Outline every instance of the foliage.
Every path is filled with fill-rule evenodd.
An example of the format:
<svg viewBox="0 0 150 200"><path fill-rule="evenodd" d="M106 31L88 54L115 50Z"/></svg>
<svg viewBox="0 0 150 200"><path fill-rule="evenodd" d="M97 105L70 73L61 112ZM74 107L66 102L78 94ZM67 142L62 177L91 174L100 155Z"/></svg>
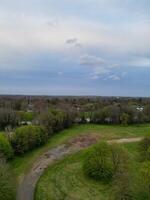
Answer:
<svg viewBox="0 0 150 200"><path fill-rule="evenodd" d="M16 191L16 181L12 172L11 170L10 172L9 166L4 163L0 163L0 200L15 200L16 198L15 199Z"/></svg>
<svg viewBox="0 0 150 200"><path fill-rule="evenodd" d="M18 114L20 121L26 121L24 122L31 121L32 121L34 117L34 116L33 112L28 112L20 111L16 114Z"/></svg>
<svg viewBox="0 0 150 200"><path fill-rule="evenodd" d="M102 142L101 142L89 151L85 159L83 167L84 173L88 176L96 180L99 180L107 183L111 180L113 180L114 185L116 186L114 189L114 199L121 200L128 200L132 199L132 194L130 184L130 179L131 179L129 167L129 157L126 151L121 148L116 144L110 145L106 143Z"/></svg>
<svg viewBox="0 0 150 200"><path fill-rule="evenodd" d="M140 172L141 182L144 187L144 189L143 187L144 191L148 193L149 198L150 200L150 161L145 161L147 162L142 163L142 165L140 169Z"/></svg>
<svg viewBox="0 0 150 200"><path fill-rule="evenodd" d="M42 113L39 118L40 123L44 128L45 126L45 128L49 134L50 135L54 134L55 133L64 129L65 128L67 128L72 125L73 119L72 121L72 117L69 113L60 111L60 110L55 109L55 110L53 109L49 109L51 110L47 110L47 111Z"/></svg>
<svg viewBox="0 0 150 200"><path fill-rule="evenodd" d="M140 157L141 161L149 160L150 162L150 137L146 137L140 142L139 149Z"/></svg>
<svg viewBox="0 0 150 200"><path fill-rule="evenodd" d="M129 115L126 113L122 113L122 115L120 117L121 124L125 125L129 124Z"/></svg>
<svg viewBox="0 0 150 200"><path fill-rule="evenodd" d="M16 112L14 110L7 108L0 108L0 129L4 130L7 126L11 126L13 128L18 125L18 118Z"/></svg>
<svg viewBox="0 0 150 200"><path fill-rule="evenodd" d="M110 147L107 143L103 142L102 142L92 147L94 148L90 150L87 155L84 162L83 169L86 175L96 180L100 180L106 182L110 181L113 175L113 169L114 171L113 164L111 157L111 151Z"/></svg>
<svg viewBox="0 0 150 200"><path fill-rule="evenodd" d="M42 127L38 126L35 126L31 125L29 126L24 126L17 128L14 134L13 135L12 140L11 142L16 154L22 154L26 152L35 148L36 147L40 146L45 143L46 143L48 136L46 132L44 131Z"/></svg>
<svg viewBox="0 0 150 200"><path fill-rule="evenodd" d="M134 194L134 198L137 200L149 200L150 198L150 161L144 161L146 162L142 162L138 171L137 176L135 180L136 184L135 183Z"/></svg>
<svg viewBox="0 0 150 200"><path fill-rule="evenodd" d="M5 134L0 133L0 154L2 155L7 159L9 159L13 157L13 150L10 143L8 139Z"/></svg>

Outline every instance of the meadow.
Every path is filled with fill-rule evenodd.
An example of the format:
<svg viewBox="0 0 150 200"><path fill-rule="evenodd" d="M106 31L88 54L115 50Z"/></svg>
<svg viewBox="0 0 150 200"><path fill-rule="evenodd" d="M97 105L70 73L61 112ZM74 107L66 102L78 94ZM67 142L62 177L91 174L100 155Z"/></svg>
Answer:
<svg viewBox="0 0 150 200"><path fill-rule="evenodd" d="M48 140L47 144L42 147L39 148L25 154L20 157L20 156L14 158L10 163L11 166L17 176L19 181L20 181L32 166L38 157L48 150L63 143L65 143L70 139L76 136L85 134L94 133L99 134L101 138L101 139L105 139L110 140L108 139L125 138L146 136L150 136L150 124L136 125L125 126L117 125L100 125L90 124L87 124L83 125L75 125L72 127L64 130L58 133Z"/></svg>
<svg viewBox="0 0 150 200"><path fill-rule="evenodd" d="M108 200L111 194L113 189L112 184L103 184L99 182L90 179L84 175L82 168L83 163L84 159L87 149L86 149L78 152L78 153L68 156L61 160L49 166L48 168L41 177L38 182L35 193L35 200L58 200L63 199L76 200L81 199L97 200L99 199L104 200ZM24 177L32 167L36 160L47 151L62 144L66 143L73 138L82 135L95 134L99 135L99 140L108 140L124 138L144 137L150 135L150 124L136 125L125 126L119 125L102 125L87 124L83 125L75 125L58 133L51 138L46 145L27 153L20 157L16 157L10 162L10 166L16 175L18 180L18 185ZM121 144L129 153L132 160L132 166L134 172L138 166L136 159L138 152L138 142L135 143Z"/></svg>

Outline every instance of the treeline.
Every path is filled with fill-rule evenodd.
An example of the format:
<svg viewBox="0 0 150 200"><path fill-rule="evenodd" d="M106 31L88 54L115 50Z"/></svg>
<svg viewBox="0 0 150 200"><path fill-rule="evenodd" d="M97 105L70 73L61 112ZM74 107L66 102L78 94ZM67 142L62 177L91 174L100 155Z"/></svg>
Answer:
<svg viewBox="0 0 150 200"><path fill-rule="evenodd" d="M44 125L51 133L50 127L48 126L52 126L52 129L57 132L59 130L70 125L70 123L87 123L110 124L124 124L145 123L150 122L150 98L120 98L110 97L112 98L104 97L55 97L52 98L48 97L16 97L0 97L0 130L4 130L13 131L17 127L23 125L29 124L36 125ZM66 118L65 119L62 126L61 123L62 118ZM55 117L57 118L57 123L55 118ZM51 112L48 111L51 110Z"/></svg>
<svg viewBox="0 0 150 200"><path fill-rule="evenodd" d="M145 106L125 105L115 104L117 105L111 105L103 107L94 111L88 112L82 112L79 119L80 123L84 123L88 122L100 124L122 124L126 125L127 124L146 123L150 122L150 106L149 104Z"/></svg>

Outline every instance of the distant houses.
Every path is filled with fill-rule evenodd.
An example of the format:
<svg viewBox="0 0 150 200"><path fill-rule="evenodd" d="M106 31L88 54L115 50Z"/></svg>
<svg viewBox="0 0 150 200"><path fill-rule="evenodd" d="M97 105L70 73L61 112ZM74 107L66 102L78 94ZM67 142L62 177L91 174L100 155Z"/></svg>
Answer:
<svg viewBox="0 0 150 200"><path fill-rule="evenodd" d="M136 110L140 112L143 112L144 111L144 107L140 106L136 107Z"/></svg>

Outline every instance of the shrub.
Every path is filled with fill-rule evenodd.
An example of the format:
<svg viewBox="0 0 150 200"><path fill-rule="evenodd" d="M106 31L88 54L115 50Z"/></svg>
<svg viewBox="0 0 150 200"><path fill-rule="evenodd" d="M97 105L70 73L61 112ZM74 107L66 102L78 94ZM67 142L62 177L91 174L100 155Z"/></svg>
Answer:
<svg viewBox="0 0 150 200"><path fill-rule="evenodd" d="M12 158L13 156L13 150L10 143L9 142L7 138L4 134L0 134L0 154L6 158L6 160Z"/></svg>
<svg viewBox="0 0 150 200"><path fill-rule="evenodd" d="M129 157L126 151L118 145L116 144L109 144L104 142L100 142L100 143L96 145L93 147L88 151L83 164L83 169L85 174L90 177L96 180L99 180L104 182L108 182L112 179L118 183L122 182L122 184L125 180L126 184L128 180L129 164Z"/></svg>
<svg viewBox="0 0 150 200"><path fill-rule="evenodd" d="M134 195L134 199L139 200L149 200L150 198L150 161L144 161L146 162L142 162L139 169L137 171L137 176L135 178Z"/></svg>
<svg viewBox="0 0 150 200"><path fill-rule="evenodd" d="M113 164L111 157L111 150L110 146L106 143L105 142L101 142L93 147L88 153L86 157L83 165L83 169L86 175L96 180L100 180L106 182L107 182L112 179L113 173L113 169L114 171Z"/></svg>
<svg viewBox="0 0 150 200"><path fill-rule="evenodd" d="M36 147L40 146L45 143L46 143L48 136L46 132L44 131L42 127L38 126L35 126L32 125L28 126L24 126L17 128L12 138L12 145L14 149L16 154L22 154L26 152L35 148Z"/></svg>
<svg viewBox="0 0 150 200"><path fill-rule="evenodd" d="M114 145L110 148L112 148L113 161L114 165L114 174L113 181L114 191L113 198L111 199L118 200L131 200L133 199L132 182L132 177L130 173L129 157L127 152L123 149L116 145Z"/></svg>
<svg viewBox="0 0 150 200"><path fill-rule="evenodd" d="M15 200L16 198L15 199L16 191L16 181L13 175L8 166L4 163L0 163L0 200Z"/></svg>
<svg viewBox="0 0 150 200"><path fill-rule="evenodd" d="M139 150L141 162L142 161L150 160L150 137L147 137L143 139L140 143Z"/></svg>

